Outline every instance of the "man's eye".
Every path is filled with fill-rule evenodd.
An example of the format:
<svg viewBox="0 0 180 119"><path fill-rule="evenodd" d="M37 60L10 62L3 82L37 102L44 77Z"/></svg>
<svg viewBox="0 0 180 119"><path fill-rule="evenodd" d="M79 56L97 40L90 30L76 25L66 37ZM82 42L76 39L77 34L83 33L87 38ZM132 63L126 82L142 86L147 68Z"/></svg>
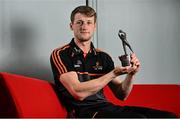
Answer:
<svg viewBox="0 0 180 119"><path fill-rule="evenodd" d="M92 24L92 22L87 22L88 25Z"/></svg>
<svg viewBox="0 0 180 119"><path fill-rule="evenodd" d="M91 21L86 22L82 21L77 21L76 23L77 25L81 25L85 24L90 25L94 23Z"/></svg>
<svg viewBox="0 0 180 119"><path fill-rule="evenodd" d="M84 23L82 21L78 21L77 23L76 21L76 24L81 25Z"/></svg>

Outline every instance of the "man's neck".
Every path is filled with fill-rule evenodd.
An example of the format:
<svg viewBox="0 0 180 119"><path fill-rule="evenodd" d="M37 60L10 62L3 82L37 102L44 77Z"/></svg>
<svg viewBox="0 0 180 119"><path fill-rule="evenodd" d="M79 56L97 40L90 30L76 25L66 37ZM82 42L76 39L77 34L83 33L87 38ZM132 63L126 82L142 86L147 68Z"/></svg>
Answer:
<svg viewBox="0 0 180 119"><path fill-rule="evenodd" d="M88 53L90 49L91 45L91 40L82 42L80 40L74 39L74 41L79 48L85 53Z"/></svg>

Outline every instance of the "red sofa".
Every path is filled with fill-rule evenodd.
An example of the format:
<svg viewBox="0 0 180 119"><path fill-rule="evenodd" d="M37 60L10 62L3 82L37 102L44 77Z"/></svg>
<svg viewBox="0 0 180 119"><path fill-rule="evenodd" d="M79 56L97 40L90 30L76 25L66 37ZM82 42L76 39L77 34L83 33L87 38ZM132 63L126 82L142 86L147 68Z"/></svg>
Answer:
<svg viewBox="0 0 180 119"><path fill-rule="evenodd" d="M44 117L42 118L49 117L66 118L67 112L65 108L60 101L57 94L56 89L53 83L47 81L34 78L27 77L3 72L0 72L0 117L24 117L28 118L35 117ZM145 85L137 84L133 86L133 90L130 95L126 101L120 101L114 97L112 93L107 86L105 89L106 95L109 100L115 104L120 105L129 105L149 107L170 111L176 113L180 118L180 100L179 96L180 92L180 85Z"/></svg>

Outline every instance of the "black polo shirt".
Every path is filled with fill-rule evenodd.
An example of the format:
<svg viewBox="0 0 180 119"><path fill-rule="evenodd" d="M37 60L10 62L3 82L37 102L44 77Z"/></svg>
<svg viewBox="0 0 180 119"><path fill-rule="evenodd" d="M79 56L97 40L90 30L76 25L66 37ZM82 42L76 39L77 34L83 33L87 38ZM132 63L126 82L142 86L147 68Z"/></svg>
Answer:
<svg viewBox="0 0 180 119"><path fill-rule="evenodd" d="M73 108L80 108L89 106L93 106L102 103L107 102L107 101L103 93L103 90L101 90L94 95L88 97L82 101L75 100L72 96L65 88L61 83L59 80L60 75L67 72L71 71L75 71L77 72L79 81L82 82L95 79L109 72L114 69L114 64L111 57L106 53L99 50L95 49L92 43L91 44L91 48L86 57L84 57L83 52L75 43L73 38L70 43L60 48L54 49L52 53L50 59L55 82L60 92L60 97L63 97L63 101L65 101L66 107Z"/></svg>

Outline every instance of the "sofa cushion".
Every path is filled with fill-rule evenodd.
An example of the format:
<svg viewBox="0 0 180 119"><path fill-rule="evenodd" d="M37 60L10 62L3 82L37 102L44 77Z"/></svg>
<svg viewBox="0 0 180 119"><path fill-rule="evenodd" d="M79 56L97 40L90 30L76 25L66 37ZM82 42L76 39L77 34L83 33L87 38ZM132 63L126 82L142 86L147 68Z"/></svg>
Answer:
<svg viewBox="0 0 180 119"><path fill-rule="evenodd" d="M121 101L116 98L113 94L109 88L110 87L105 87L106 97L113 103L117 105L122 105L137 106L148 107L173 112L179 117L180 117L180 85L176 84L135 84L129 96L125 101Z"/></svg>

